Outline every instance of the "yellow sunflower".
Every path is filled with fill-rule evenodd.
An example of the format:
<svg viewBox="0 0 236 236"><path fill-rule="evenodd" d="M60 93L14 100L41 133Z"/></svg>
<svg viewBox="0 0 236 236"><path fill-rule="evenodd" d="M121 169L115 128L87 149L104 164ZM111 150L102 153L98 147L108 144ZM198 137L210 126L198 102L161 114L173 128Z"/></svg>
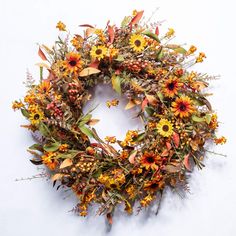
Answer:
<svg viewBox="0 0 236 236"><path fill-rule="evenodd" d="M160 135L164 137L168 137L172 135L173 131L173 126L170 121L169 121L166 119L161 119L157 125L157 130Z"/></svg>
<svg viewBox="0 0 236 236"><path fill-rule="evenodd" d="M169 78L169 79L165 81L163 88L163 92L165 96L170 97L174 97L177 93L178 95L178 91L182 85L177 78Z"/></svg>
<svg viewBox="0 0 236 236"><path fill-rule="evenodd" d="M144 37L142 35L138 34L135 34L131 36L130 39L129 43L131 47L134 50L132 51L139 52L143 51L146 45L146 41Z"/></svg>
<svg viewBox="0 0 236 236"><path fill-rule="evenodd" d="M180 116L180 118L191 116L189 115L194 112L194 106L192 104L192 100L187 96L180 96L182 97L178 98L173 102L172 103L172 111L173 111L175 116Z"/></svg>
<svg viewBox="0 0 236 236"><path fill-rule="evenodd" d="M105 46L99 45L101 46L93 46L90 52L91 57L99 60L103 59L106 55L107 53L107 48Z"/></svg>
<svg viewBox="0 0 236 236"><path fill-rule="evenodd" d="M81 55L77 53L73 52L69 53L66 56L65 66L67 70L71 73L77 73L82 67L83 63L81 59Z"/></svg>
<svg viewBox="0 0 236 236"><path fill-rule="evenodd" d="M44 119L44 115L42 111L38 110L37 111L30 113L29 120L31 121L32 125L36 125L40 123L40 121Z"/></svg>

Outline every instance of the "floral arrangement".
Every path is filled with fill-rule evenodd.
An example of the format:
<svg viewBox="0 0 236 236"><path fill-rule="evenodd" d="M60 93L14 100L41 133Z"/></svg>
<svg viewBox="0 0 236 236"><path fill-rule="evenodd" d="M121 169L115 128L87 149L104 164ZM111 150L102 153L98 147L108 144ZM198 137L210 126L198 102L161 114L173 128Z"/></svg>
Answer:
<svg viewBox="0 0 236 236"><path fill-rule="evenodd" d="M186 49L179 45L170 43L174 36L174 29L169 29L164 35L159 34L158 24L149 24L142 21L143 11L134 11L133 15L125 17L120 27L107 23L105 30L87 24L79 26L84 28L84 35L70 34L62 22L58 22L57 28L66 34L65 40L59 37L52 49L42 44L37 51L43 62L38 64L40 68L40 81L36 84L29 73L26 85L28 90L23 100L13 102L13 110L19 109L30 123L23 126L28 129L36 136L37 142L29 148L29 152L35 156L30 161L36 165L45 165L54 186L71 189L78 197L78 204L73 210L85 217L88 213L88 208L94 203L99 204L98 214L105 214L111 224L115 208L123 203L125 212L132 214L134 203L138 204L138 211L151 205L157 203L158 209L163 191L167 186L177 191L188 189L187 176L194 166L200 168L204 167L203 160L206 152L210 151L205 148L206 143L222 144L226 142L225 136L217 138L216 133L218 126L217 116L206 97L212 95L206 92L209 81L215 78L207 75L191 71L190 67L203 61L207 56L202 52L196 54L197 49L194 45ZM124 96L129 100L125 109L139 108L137 115L143 122L143 130L128 130L124 140L118 140L113 136L107 136L103 141L98 135L94 127L99 120L92 117L92 110L84 114L83 107L91 98L90 89L99 83L108 83L120 95ZM108 109L118 105L119 101L115 99L107 102ZM49 73L44 79L43 72L45 67ZM113 144L120 145L120 150L116 149Z"/></svg>

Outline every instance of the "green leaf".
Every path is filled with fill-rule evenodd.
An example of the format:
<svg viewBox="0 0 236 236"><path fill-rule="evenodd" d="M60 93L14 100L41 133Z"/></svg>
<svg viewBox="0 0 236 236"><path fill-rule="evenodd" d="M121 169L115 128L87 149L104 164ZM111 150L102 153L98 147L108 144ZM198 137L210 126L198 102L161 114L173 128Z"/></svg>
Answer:
<svg viewBox="0 0 236 236"><path fill-rule="evenodd" d="M82 127L79 127L82 133L83 133L89 137L92 138L94 137L92 130L91 130L88 128L84 126L80 126Z"/></svg>
<svg viewBox="0 0 236 236"><path fill-rule="evenodd" d="M50 131L48 127L42 122L39 124L39 130L42 135L46 137L50 135Z"/></svg>
<svg viewBox="0 0 236 236"><path fill-rule="evenodd" d="M163 102L164 97L162 93L161 92L157 92L157 95L161 102L162 100Z"/></svg>
<svg viewBox="0 0 236 236"><path fill-rule="evenodd" d="M193 115L192 118L193 121L198 122L204 122L205 121L205 117L199 117L195 115Z"/></svg>
<svg viewBox="0 0 236 236"><path fill-rule="evenodd" d="M53 142L55 143L45 144L43 147L44 151L51 152L53 152L57 151L61 144L58 142Z"/></svg>
<svg viewBox="0 0 236 236"><path fill-rule="evenodd" d="M26 117L27 118L29 118L29 114L27 110L25 109L21 109L21 111L22 115Z"/></svg>
<svg viewBox="0 0 236 236"><path fill-rule="evenodd" d="M88 122L92 117L92 115L90 114L88 114L84 116L80 119L79 126L82 126L86 124L87 122L88 124Z"/></svg>
<svg viewBox="0 0 236 236"><path fill-rule="evenodd" d="M138 136L137 137L133 139L136 143L136 140L138 142L143 140L145 136L145 132L143 133L138 134Z"/></svg>
<svg viewBox="0 0 236 236"><path fill-rule="evenodd" d="M92 175L94 178L98 178L102 173L102 171L103 170L99 169L97 171L92 174Z"/></svg>
<svg viewBox="0 0 236 236"><path fill-rule="evenodd" d="M157 35L148 30L145 31L141 34L143 34L149 37L150 38L151 38L155 40L160 43L160 41Z"/></svg>
<svg viewBox="0 0 236 236"><path fill-rule="evenodd" d="M29 149L32 150L43 151L42 145L38 144L34 144L30 146Z"/></svg>
<svg viewBox="0 0 236 236"><path fill-rule="evenodd" d="M173 49L173 50L178 53L185 55L187 52L183 47L179 47L175 49Z"/></svg>
<svg viewBox="0 0 236 236"><path fill-rule="evenodd" d="M118 56L115 60L115 61L122 62L125 60L123 56L122 55L118 55Z"/></svg>
<svg viewBox="0 0 236 236"><path fill-rule="evenodd" d="M112 83L112 86L115 91L120 95L121 95L121 78L119 76L113 75L111 79Z"/></svg>
<svg viewBox="0 0 236 236"><path fill-rule="evenodd" d="M212 115L208 114L205 116L205 120L207 124L210 124L211 120L211 116Z"/></svg>
<svg viewBox="0 0 236 236"><path fill-rule="evenodd" d="M152 116L154 112L153 108L147 106L146 108L145 106L145 112L150 116Z"/></svg>

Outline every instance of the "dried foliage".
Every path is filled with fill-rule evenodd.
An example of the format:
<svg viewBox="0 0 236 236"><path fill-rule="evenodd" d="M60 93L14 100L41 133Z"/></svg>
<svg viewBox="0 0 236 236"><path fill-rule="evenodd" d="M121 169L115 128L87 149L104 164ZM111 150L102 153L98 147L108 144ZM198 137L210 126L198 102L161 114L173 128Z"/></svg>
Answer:
<svg viewBox="0 0 236 236"><path fill-rule="evenodd" d="M170 44L175 32L171 29L161 37L158 26L154 24L150 25L141 22L143 11L138 12L134 11L133 15L125 17L120 27L108 24L105 29L99 29L87 24L80 26L85 28L84 35L68 35L65 41L59 37L52 49L42 44L37 53L44 62L38 64L40 68L40 82L36 85L28 73L27 93L23 101L15 101L12 109L19 109L29 121L29 125L23 126L35 133L37 143L28 148L35 157L30 161L36 165L45 165L50 171L51 180L59 186L69 187L78 196L79 202L75 209L82 217L87 215L89 206L93 203L99 203L99 214L106 214L109 222L112 223L112 215L117 205L123 203L125 212L132 214L134 203L138 201L140 205L139 210L148 206L160 198L166 186L176 189L179 185L188 190L186 175L195 165L201 169L204 165L202 161L206 151L204 146L207 141L214 141L217 145L226 142L225 137L217 138L215 133L218 127L217 115L213 111L204 91L208 86L208 82L212 77L191 71L190 66L203 61L206 56L201 52L196 55L196 47L192 46L187 50L180 45ZM83 107L90 98L90 88L101 82L110 83L112 88L119 94L130 99L125 109L141 108L137 115L144 121L144 130L128 130L124 140L118 140L113 136L100 139L93 127L99 120L93 118L91 112L83 114ZM111 109L119 104L118 100L107 101L107 106ZM67 34L66 25L58 21L57 28ZM43 68L50 72L48 78L43 79ZM118 143L122 150L116 150L112 144Z"/></svg>

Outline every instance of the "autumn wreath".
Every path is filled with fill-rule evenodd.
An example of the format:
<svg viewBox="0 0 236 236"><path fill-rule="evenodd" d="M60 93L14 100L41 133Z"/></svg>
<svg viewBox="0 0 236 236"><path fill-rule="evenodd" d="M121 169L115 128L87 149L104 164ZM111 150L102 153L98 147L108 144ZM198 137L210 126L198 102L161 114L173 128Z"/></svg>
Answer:
<svg viewBox="0 0 236 236"><path fill-rule="evenodd" d="M132 213L134 204L139 203L138 210L160 201L165 186L175 189L188 189L186 175L195 165L201 169L204 165L202 161L206 153L205 142L214 142L220 145L227 140L223 137L217 138L215 133L218 126L217 117L206 97L210 95L206 90L208 83L213 77L192 71L188 69L195 64L203 62L205 54L201 52L196 55L196 46L190 46L188 50L179 45L170 43L175 31L171 29L160 37L159 33L158 24L148 24L142 20L143 11L134 11L132 16L125 17L120 27L112 26L108 22L104 30L90 25L80 25L84 29L84 35L75 34L71 36L62 22L58 22L57 27L60 31L64 31L64 38L59 37L52 49L42 44L37 52L44 62L38 64L40 68L40 83L35 83L29 73L27 83L28 90L25 99L13 102L13 109L19 109L31 124L24 126L33 132L37 139L37 143L29 147L29 152L35 155L31 162L37 165L44 164L48 170L45 176L49 176L53 182L53 186L69 188L78 196L79 204L73 209L82 216L87 216L89 206L97 202L99 206L98 213L107 215L109 222L117 205L124 204L124 210L128 213ZM98 135L93 127L99 120L92 118L91 111L84 115L83 108L91 96L90 89L99 83L111 84L115 91L129 100L125 109L140 108L137 116L142 119L144 126L143 130L128 130L124 140L118 140L114 137L107 137L103 141ZM118 99L106 102L109 108L118 104ZM46 79L42 74L45 67L49 73ZM113 144L120 145L120 150L116 149Z"/></svg>

